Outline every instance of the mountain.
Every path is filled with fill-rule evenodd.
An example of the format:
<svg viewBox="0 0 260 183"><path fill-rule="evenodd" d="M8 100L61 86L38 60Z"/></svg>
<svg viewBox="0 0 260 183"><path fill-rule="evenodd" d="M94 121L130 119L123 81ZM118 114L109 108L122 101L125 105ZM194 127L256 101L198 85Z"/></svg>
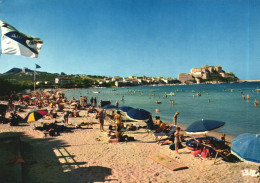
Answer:
<svg viewBox="0 0 260 183"><path fill-rule="evenodd" d="M13 68L8 71L3 74L10 74L25 73L33 73L34 71L27 68L21 68L23 69L19 68Z"/></svg>

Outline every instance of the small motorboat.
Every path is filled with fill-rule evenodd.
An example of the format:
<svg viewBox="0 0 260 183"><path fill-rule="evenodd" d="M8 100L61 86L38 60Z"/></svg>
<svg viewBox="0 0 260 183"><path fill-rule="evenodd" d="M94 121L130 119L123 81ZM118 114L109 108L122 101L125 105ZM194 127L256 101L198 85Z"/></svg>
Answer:
<svg viewBox="0 0 260 183"><path fill-rule="evenodd" d="M161 104L161 101L157 100L156 102L157 104Z"/></svg>
<svg viewBox="0 0 260 183"><path fill-rule="evenodd" d="M168 95L172 96L176 94L173 92L169 93Z"/></svg>
<svg viewBox="0 0 260 183"><path fill-rule="evenodd" d="M100 93L100 91L93 91L93 93Z"/></svg>

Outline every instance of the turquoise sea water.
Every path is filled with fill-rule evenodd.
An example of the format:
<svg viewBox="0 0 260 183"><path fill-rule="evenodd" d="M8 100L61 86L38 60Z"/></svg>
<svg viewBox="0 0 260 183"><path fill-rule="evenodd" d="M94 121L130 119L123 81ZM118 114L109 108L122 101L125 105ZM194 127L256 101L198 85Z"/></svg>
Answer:
<svg viewBox="0 0 260 183"><path fill-rule="evenodd" d="M190 85L158 86L129 87L121 88L102 88L80 89L70 90L64 92L67 98L71 100L74 96L77 100L81 96L88 96L89 100L92 96L96 96L100 100L110 100L113 105L117 100L120 106L130 106L136 108L142 108L152 113L153 117L160 116L163 121L172 122L173 120L173 116L177 110L180 113L178 117L178 123L185 125L188 125L197 120L205 119L216 120L220 120L226 122L226 125L218 131L236 135L247 132L252 133L260 133L260 92L255 92L256 89L260 88L260 83L234 83L232 84L212 84ZM245 95L250 94L250 99L243 100L242 98L241 89ZM168 93L174 92L173 96L164 97L165 93L170 94ZM259 106L254 106L254 101L256 98L259 102ZM202 96L198 97L196 92L201 92ZM174 100L174 105L170 105L170 100ZM156 104L156 100L161 101L161 104ZM159 109L159 113L155 113L155 109ZM122 100L122 96L124 96L124 103ZM92 93L98 91L101 93ZM155 93L155 97L151 96ZM117 91L112 91L114 89Z"/></svg>

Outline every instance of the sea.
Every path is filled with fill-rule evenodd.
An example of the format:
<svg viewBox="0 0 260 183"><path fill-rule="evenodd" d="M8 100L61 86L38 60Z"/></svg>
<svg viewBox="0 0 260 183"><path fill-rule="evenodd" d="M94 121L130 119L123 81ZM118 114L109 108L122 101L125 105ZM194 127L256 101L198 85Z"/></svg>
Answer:
<svg viewBox="0 0 260 183"><path fill-rule="evenodd" d="M156 116L160 116L161 120L167 122L173 122L173 117L176 112L179 112L177 123L187 126L198 120L218 120L226 123L224 127L218 130L220 132L227 133L233 135L238 135L244 133L251 133L260 134L260 93L255 90L260 88L260 82L246 82L244 83L207 84L181 85L147 86L128 87L108 88L75 89L64 91L66 97L71 101L73 97L78 99L82 96L87 96L89 100L92 97L97 97L97 101L110 101L114 106L117 101L120 106L130 106L134 108L140 108L151 112L154 119ZM259 101L259 105L255 107L254 102L256 98ZM161 103L157 105L156 101L160 101ZM247 95L249 95L250 99L247 99ZM201 96L196 95L200 92ZM241 96L244 94L246 99ZM174 100L174 104L170 103Z"/></svg>

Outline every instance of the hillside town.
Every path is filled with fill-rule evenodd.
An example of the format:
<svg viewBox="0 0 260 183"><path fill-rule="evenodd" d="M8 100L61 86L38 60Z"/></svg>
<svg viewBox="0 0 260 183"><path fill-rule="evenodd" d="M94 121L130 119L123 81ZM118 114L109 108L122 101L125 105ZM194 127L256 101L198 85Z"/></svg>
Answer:
<svg viewBox="0 0 260 183"><path fill-rule="evenodd" d="M186 84L216 83L235 82L239 79L231 72L225 72L221 66L210 66L206 65L202 67L195 67L191 69L190 73L180 73L177 78L172 78L170 77L166 78L161 76L157 77L141 76L132 76L126 77L116 76L112 77L100 76L92 76L83 74L67 75L65 73L59 74L55 73L53 74L45 72L36 71L25 68L22 69L14 68L3 74L1 74L1 77L5 77L8 81L17 82L26 82L25 75L27 79L27 82L32 82L32 79L35 72L36 78L36 86L41 87L67 87L74 88L81 87L79 88L90 87L120 87L127 86L160 85ZM23 76L23 81L18 80Z"/></svg>

